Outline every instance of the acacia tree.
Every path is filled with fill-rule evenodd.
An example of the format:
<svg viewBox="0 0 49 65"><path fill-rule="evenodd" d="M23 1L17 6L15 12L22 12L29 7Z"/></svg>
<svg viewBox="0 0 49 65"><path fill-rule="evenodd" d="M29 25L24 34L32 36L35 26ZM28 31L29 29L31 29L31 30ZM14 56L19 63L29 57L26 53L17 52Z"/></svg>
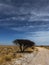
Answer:
<svg viewBox="0 0 49 65"><path fill-rule="evenodd" d="M34 46L36 44L32 41L23 39L17 39L13 41L14 44L19 45L19 47L21 51L21 52L25 52L24 51L26 48Z"/></svg>

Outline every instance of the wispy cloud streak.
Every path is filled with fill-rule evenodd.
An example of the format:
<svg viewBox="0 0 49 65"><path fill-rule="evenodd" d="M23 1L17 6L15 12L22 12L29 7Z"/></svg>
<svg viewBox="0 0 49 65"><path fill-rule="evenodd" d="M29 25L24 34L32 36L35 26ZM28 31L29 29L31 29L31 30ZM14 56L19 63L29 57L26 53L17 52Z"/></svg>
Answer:
<svg viewBox="0 0 49 65"><path fill-rule="evenodd" d="M6 33L7 35L11 33L12 35L15 31L16 34L18 34L18 36L16 36L21 38L21 34L23 39L24 38L32 39L38 43L40 42L43 43L47 42L48 44L49 40L47 39L49 39L48 35L49 37L49 0L20 0L22 1L18 0L0 0L0 31L3 32L3 31L8 33ZM10 33L7 32L11 31L10 32ZM18 32L20 33L17 33Z"/></svg>

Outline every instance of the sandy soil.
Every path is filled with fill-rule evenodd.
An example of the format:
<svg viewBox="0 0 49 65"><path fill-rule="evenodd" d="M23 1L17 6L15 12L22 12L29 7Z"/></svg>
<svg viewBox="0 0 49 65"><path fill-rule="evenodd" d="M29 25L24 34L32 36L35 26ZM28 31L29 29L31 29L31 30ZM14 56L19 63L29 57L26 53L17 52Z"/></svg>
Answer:
<svg viewBox="0 0 49 65"><path fill-rule="evenodd" d="M13 60L12 64L8 64L11 65L49 65L49 50L44 48L41 48L37 47L38 51L34 51L34 52L29 54L28 52L26 55L26 53L22 55L22 58L17 59Z"/></svg>

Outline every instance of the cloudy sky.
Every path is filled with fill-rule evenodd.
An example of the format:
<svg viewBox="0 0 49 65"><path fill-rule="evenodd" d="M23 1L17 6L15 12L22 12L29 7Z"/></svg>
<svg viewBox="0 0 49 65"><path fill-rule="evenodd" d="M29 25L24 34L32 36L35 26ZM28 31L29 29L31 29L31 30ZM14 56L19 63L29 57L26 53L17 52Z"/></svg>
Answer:
<svg viewBox="0 0 49 65"><path fill-rule="evenodd" d="M38 45L49 45L49 0L0 0L0 45L6 45L4 44L9 45L10 44L11 45L13 40L18 39L28 39L33 41Z"/></svg>

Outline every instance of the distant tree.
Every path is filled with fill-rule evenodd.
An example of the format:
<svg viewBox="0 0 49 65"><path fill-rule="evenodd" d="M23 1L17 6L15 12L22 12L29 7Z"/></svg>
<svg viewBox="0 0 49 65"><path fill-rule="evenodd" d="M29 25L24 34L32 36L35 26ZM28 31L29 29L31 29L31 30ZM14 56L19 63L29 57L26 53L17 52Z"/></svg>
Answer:
<svg viewBox="0 0 49 65"><path fill-rule="evenodd" d="M17 39L13 41L14 44L19 45L21 52L25 52L24 51L26 48L34 46L36 44L32 41L23 39Z"/></svg>

